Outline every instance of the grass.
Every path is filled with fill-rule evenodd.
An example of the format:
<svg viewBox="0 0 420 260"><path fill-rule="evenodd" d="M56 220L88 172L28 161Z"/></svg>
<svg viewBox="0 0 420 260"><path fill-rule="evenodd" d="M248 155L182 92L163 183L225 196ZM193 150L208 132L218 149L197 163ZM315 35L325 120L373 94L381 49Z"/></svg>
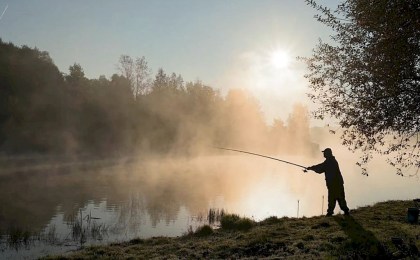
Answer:
<svg viewBox="0 0 420 260"><path fill-rule="evenodd" d="M64 239L59 237L55 225L50 226L45 230L36 232L32 232L22 228L16 227L10 227L5 234L0 234L0 246L3 242L8 247L17 250L24 248L28 248L36 242L41 242L47 245L57 245L64 244L69 236L74 241L79 242L81 247L88 239L101 241L103 237L108 235L108 227L103 223L99 223L95 220L99 218L94 218L89 214L82 217L73 216L69 218L71 233Z"/></svg>
<svg viewBox="0 0 420 260"><path fill-rule="evenodd" d="M92 217L90 213L83 217L81 210L80 213L80 217L74 216L70 218L72 237L74 241L79 241L82 246L87 240L89 238L96 240L102 240L103 236L107 235L108 227L103 223L98 223L95 221L97 218Z"/></svg>
<svg viewBox="0 0 420 260"><path fill-rule="evenodd" d="M203 226L198 227L196 231L191 234L198 237L204 237L212 235L214 232L214 231L211 226L207 225L203 225Z"/></svg>
<svg viewBox="0 0 420 260"><path fill-rule="evenodd" d="M31 232L26 229L12 227L8 229L7 233L3 235L5 239L4 243L5 242L8 247L13 249L18 250L22 248L28 248L32 245L37 241L45 242L47 244L54 244L58 243L59 239L58 239L56 231L56 227L53 225L48 228L48 229L41 232ZM0 243L2 242L0 239Z"/></svg>
<svg viewBox="0 0 420 260"><path fill-rule="evenodd" d="M227 213L223 210L225 209L218 209L210 208L207 215L207 219L209 223L209 224L213 224L217 222L220 222L221 218Z"/></svg>
<svg viewBox="0 0 420 260"><path fill-rule="evenodd" d="M303 259L367 259L371 258L384 259L396 258L419 259L418 249L420 245L420 225L412 225L407 222L407 208L413 205L413 201L389 201L353 210L351 216L336 215L332 217L292 218L283 218L271 217L260 222L256 222L236 215L228 214L222 217L221 222L226 222L226 225L221 224L221 228L214 230L208 225L199 228L194 232L176 238L158 237L147 239L136 239L128 242L101 246L88 247L82 250L61 256L51 256L50 259L77 259L94 258L117 259L125 258L142 259L161 258L169 259L200 259L205 258L214 259L237 258L280 258Z"/></svg>
<svg viewBox="0 0 420 260"><path fill-rule="evenodd" d="M8 229L7 236L7 245L12 248L18 249L22 246L27 246L31 243L31 239L32 235L29 231L18 228L12 228Z"/></svg>
<svg viewBox="0 0 420 260"><path fill-rule="evenodd" d="M222 217L220 221L221 228L227 230L234 230L245 231L251 229L254 225L256 223L248 218L242 218L235 214L228 214L223 216Z"/></svg>

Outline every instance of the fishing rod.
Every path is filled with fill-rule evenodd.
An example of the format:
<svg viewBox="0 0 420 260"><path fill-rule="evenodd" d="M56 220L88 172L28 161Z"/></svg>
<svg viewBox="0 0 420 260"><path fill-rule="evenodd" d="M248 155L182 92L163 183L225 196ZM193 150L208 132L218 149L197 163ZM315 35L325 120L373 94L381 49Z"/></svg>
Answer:
<svg viewBox="0 0 420 260"><path fill-rule="evenodd" d="M228 148L216 147L214 148L218 149L231 151L248 154L252 155L266 158L278 161L292 165L303 168L304 170L302 171L307 172L307 167L297 164L283 160L276 158L264 155L254 153L240 150L232 149Z"/></svg>

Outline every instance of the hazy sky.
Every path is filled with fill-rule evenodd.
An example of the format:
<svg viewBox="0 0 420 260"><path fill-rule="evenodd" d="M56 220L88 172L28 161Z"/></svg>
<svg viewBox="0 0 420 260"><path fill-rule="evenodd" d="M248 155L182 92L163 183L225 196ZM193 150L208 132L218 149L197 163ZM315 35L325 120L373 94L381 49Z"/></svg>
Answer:
<svg viewBox="0 0 420 260"><path fill-rule="evenodd" d="M47 51L62 72L68 72L68 67L76 62L81 64L88 78L96 78L103 74L108 77L117 72L116 65L121 54L126 54L135 57L145 56L154 74L160 66L168 73L174 72L183 76L186 81L201 80L205 83L224 92L231 87L248 89L257 97L267 118L279 117L286 118L294 102L306 102L305 94L307 84L302 76L305 66L293 58L297 56L308 56L320 37L326 40L330 32L313 18L315 11L301 0L121 0L70 0L0 0L0 36L4 42L11 42L18 46L25 45ZM292 59L285 65L278 65L272 56L279 52L284 53ZM339 1L318 1L323 5L335 7Z"/></svg>

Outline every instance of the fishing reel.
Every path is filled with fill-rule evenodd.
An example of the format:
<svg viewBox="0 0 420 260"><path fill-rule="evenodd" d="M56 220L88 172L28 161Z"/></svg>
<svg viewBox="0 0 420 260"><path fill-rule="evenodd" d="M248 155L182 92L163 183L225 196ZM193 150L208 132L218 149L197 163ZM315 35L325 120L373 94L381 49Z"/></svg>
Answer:
<svg viewBox="0 0 420 260"><path fill-rule="evenodd" d="M305 173L306 173L311 170L313 170L312 167L312 166L308 167L305 167L303 171Z"/></svg>

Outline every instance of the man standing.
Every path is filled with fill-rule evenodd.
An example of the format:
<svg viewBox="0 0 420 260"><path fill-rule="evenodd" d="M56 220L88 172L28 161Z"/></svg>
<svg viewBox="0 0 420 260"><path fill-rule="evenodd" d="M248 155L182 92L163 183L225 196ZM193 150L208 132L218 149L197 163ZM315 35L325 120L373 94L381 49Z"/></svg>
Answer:
<svg viewBox="0 0 420 260"><path fill-rule="evenodd" d="M338 163L332 153L332 151L330 148L326 148L323 152L323 154L326 159L323 163L316 165L308 167L307 170L312 170L318 173L325 173L325 177L326 183L328 190L328 205L327 216L332 216L337 200L340 207L344 212L345 215L349 215L349 209L345 200L344 183L343 178L340 171Z"/></svg>

